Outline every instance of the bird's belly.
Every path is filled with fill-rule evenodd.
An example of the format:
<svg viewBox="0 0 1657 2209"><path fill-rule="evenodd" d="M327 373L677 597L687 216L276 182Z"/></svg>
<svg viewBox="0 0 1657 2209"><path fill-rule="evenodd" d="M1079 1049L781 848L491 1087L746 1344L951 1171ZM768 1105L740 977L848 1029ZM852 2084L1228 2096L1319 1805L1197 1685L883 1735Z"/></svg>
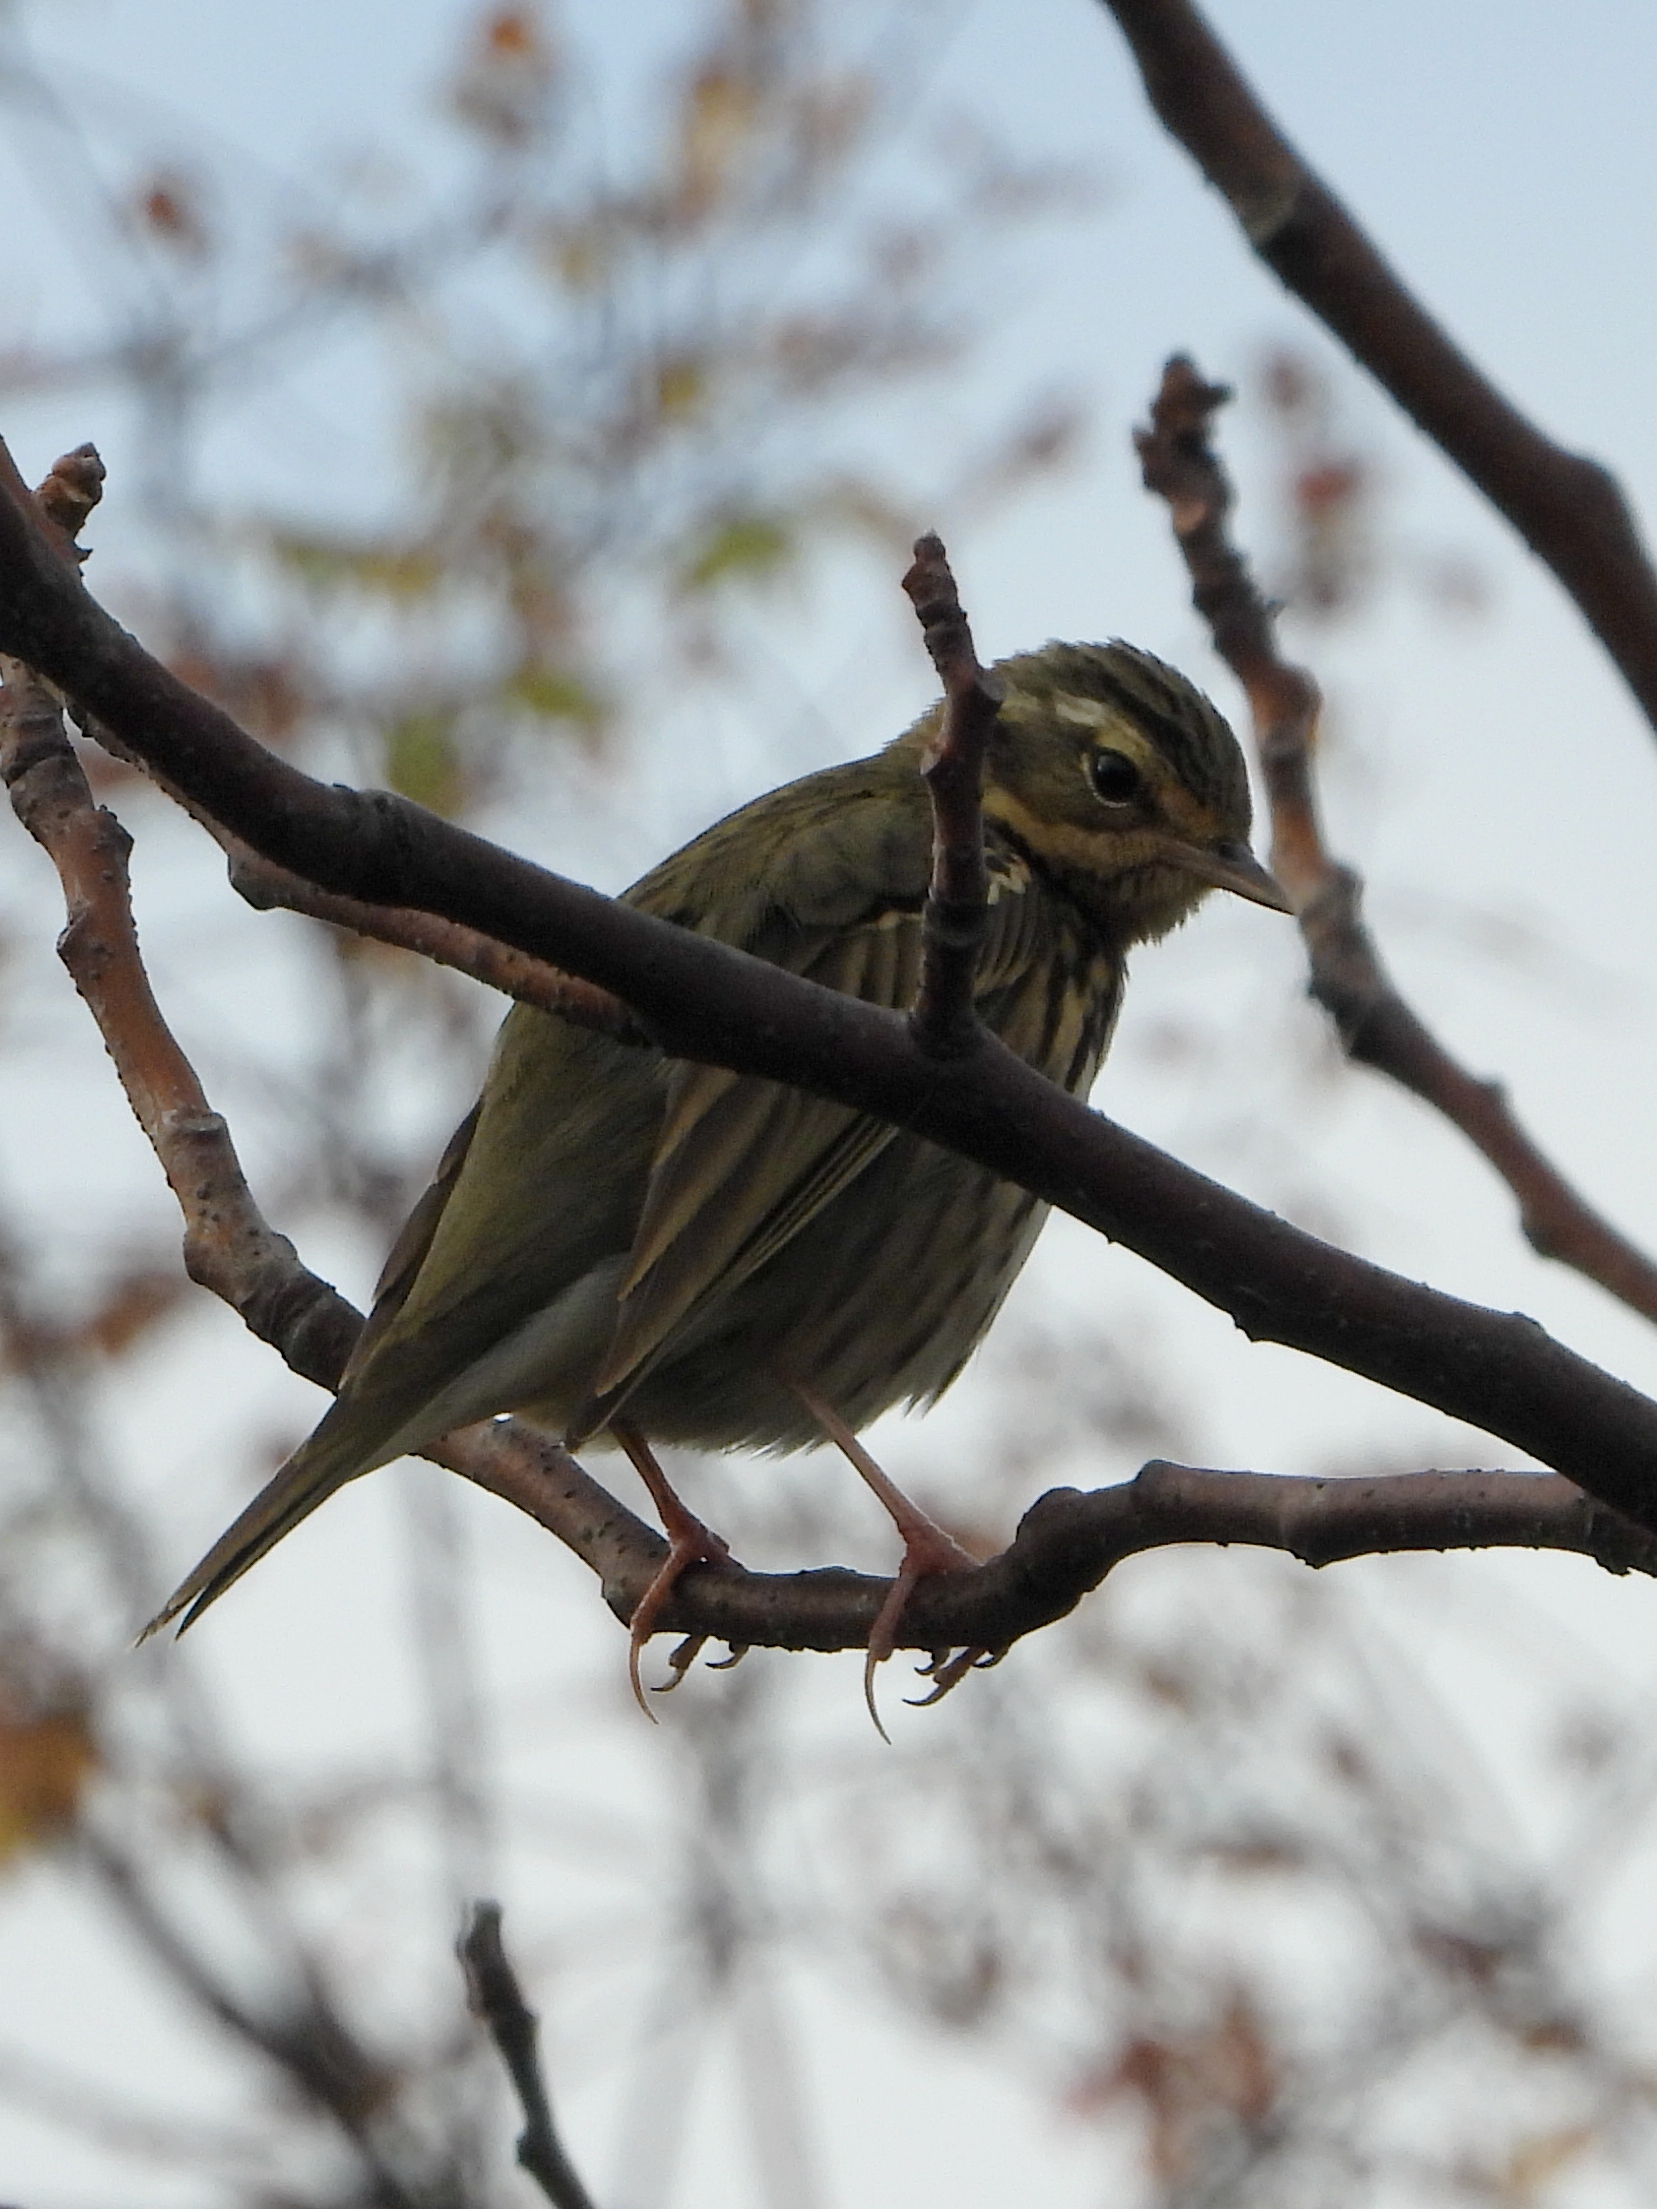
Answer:
<svg viewBox="0 0 1657 2209"><path fill-rule="evenodd" d="M699 1318L689 1320L626 1400L626 1415L654 1439L693 1446L793 1449L821 1442L821 1431L786 1384L791 1378L807 1384L856 1429L896 1404L932 1400L948 1386L980 1339L1029 1253L1047 1212L1030 1194L919 1138L900 1136L778 1253Z"/></svg>

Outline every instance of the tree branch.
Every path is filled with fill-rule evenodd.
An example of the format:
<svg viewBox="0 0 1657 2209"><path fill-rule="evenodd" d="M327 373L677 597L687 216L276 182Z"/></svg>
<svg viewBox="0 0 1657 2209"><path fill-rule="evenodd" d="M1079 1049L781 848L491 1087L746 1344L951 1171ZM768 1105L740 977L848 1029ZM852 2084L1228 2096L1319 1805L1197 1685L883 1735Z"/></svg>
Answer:
<svg viewBox="0 0 1657 2209"><path fill-rule="evenodd" d="M1331 1479L1183 1466L1153 1459L1131 1481L1089 1492L1056 1488L1029 1506L1007 1550L973 1570L925 1578L912 1591L898 1634L900 1645L938 1652L978 1648L999 1651L1064 1616L1125 1559L1178 1544L1243 1545L1283 1551L1314 1567L1365 1555L1510 1547L1553 1549L1587 1556L1609 1572L1657 1575L1657 1539L1557 1475L1496 1470L1433 1470L1363 1478ZM693 1569L676 1590L663 1626L729 1643L827 1651L863 1647L891 1583L838 1568L786 1575L752 1573L732 1564Z"/></svg>
<svg viewBox="0 0 1657 2209"><path fill-rule="evenodd" d="M101 1033L139 1124L157 1154L184 1219L184 1264L190 1277L225 1302L298 1373L333 1391L363 1323L350 1303L302 1264L291 1242L266 1222L245 1179L230 1134L164 1019L145 973L132 914L127 874L130 837L111 813L96 806L54 702L22 663L0 659L0 771L18 816L58 867L69 915L59 950ZM565 1451L532 1430L510 1423L485 1423L447 1438L427 1454L526 1512L584 1557L619 1606L636 1600L666 1554L661 1537L600 1487Z"/></svg>
<svg viewBox="0 0 1657 2209"><path fill-rule="evenodd" d="M1626 501L1608 469L1549 440L1493 385L1421 306L1340 202L1285 137L1191 0L1104 0L1130 44L1155 113L1230 204L1255 252L1332 331L1517 530L1569 593L1618 667L1653 727L1657 729L1657 578Z"/></svg>
<svg viewBox="0 0 1657 2209"><path fill-rule="evenodd" d="M928 1650L1001 1648L1065 1613L1125 1557L1169 1542L1244 1541L1286 1549L1314 1564L1371 1550L1516 1545L1575 1549L1613 1570L1657 1570L1657 1541L1556 1476L1435 1473L1347 1483L1149 1465L1133 1483L1087 1495L1055 1490L1029 1510L1010 1549L974 1572L923 1581L913 1593L898 1634L902 1645ZM73 918L66 935L75 974L185 1214L187 1267L309 1378L334 1387L361 1322L347 1302L302 1266L290 1243L265 1224L242 1175L228 1135L163 1021L142 969L125 886L125 831L93 802L54 708L26 680L0 694L0 765L28 824L59 861ZM597 1574L612 1611L628 1620L667 1552L663 1538L607 1493L556 1442L512 1422L488 1422L447 1437L425 1453L524 1511L561 1540ZM831 1650L864 1646L891 1583L839 1569L765 1576L731 1565L687 1573L663 1618L664 1629L731 1643Z"/></svg>
<svg viewBox="0 0 1657 2209"><path fill-rule="evenodd" d="M554 2123L539 2054L537 2017L526 2003L503 1944L501 1907L495 1902L479 1902L459 1948L471 2008L487 2028L506 2067L523 2111L526 2126L515 2147L518 2164L535 2179L555 2209L595 2209L592 2200L568 2157Z"/></svg>
<svg viewBox="0 0 1657 2209"><path fill-rule="evenodd" d="M82 730L93 742L142 773L195 820L225 852L231 886L255 910L285 909L402 949L466 975L510 997L555 1012L574 1023L634 1045L654 1041L632 1010L609 992L477 931L426 912L375 904L324 889L262 857L150 763L127 749L108 726L87 714ZM72 460L89 454L96 463L95 449L85 446Z"/></svg>
<svg viewBox="0 0 1657 2209"><path fill-rule="evenodd" d="M915 541L914 561L901 586L913 602L945 699L940 729L927 748L922 767L931 800L934 829L933 869L922 917L922 966L910 1019L911 1029L922 1048L944 1057L970 1048L978 1031L973 985L988 918L988 875L983 834L982 797L985 751L1002 702L998 684L980 665L941 538L930 533Z"/></svg>
<svg viewBox="0 0 1657 2209"><path fill-rule="evenodd" d="M1399 995L1361 918L1362 878L1330 856L1320 824L1313 754L1319 695L1310 675L1278 657L1273 616L1226 528L1234 493L1209 437L1214 413L1232 396L1226 387L1207 384L1189 360L1178 355L1167 363L1148 429L1135 434L1145 485L1166 500L1175 535L1192 578L1194 603L1210 624L1215 643L1248 695L1272 815L1272 867L1294 900L1309 960L1311 993L1331 1015L1348 1056L1390 1077L1442 1113L1477 1146L1519 1198L1521 1229L1537 1253L1575 1268L1648 1318L1657 1321L1657 1266L1580 1196L1533 1142L1509 1108L1501 1084L1479 1080L1459 1065Z"/></svg>
<svg viewBox="0 0 1657 2209"><path fill-rule="evenodd" d="M202 816L205 824L227 853L231 886L255 910L286 909L403 949L468 976L508 996L625 1043L644 1046L657 1040L633 1011L615 995L479 931L423 911L380 905L325 891L267 860Z"/></svg>
<svg viewBox="0 0 1657 2209"><path fill-rule="evenodd" d="M293 1369L328 1386L336 1379L361 1324L358 1316L330 1286L303 1268L290 1241L270 1228L254 1204L224 1120L211 1108L192 1067L167 1027L149 987L134 928L127 873L131 839L112 813L97 806L67 739L57 703L22 663L0 658L0 771L19 819L56 863L69 915L58 950L102 1035L139 1125L154 1149L185 1217L184 1262L188 1276L229 1303L260 1338L278 1344Z"/></svg>
<svg viewBox="0 0 1657 2209"><path fill-rule="evenodd" d="M240 2000L208 1966L161 1903L136 1857L84 1822L79 1837L80 1851L129 1929L184 1992L225 2030L261 2052L301 2096L327 2113L356 2149L373 2190L368 2198L385 2209L418 2209L418 2194L401 2177L391 2139L399 2081L395 2073L366 2053L319 1985L313 1983L293 1991L286 2002L258 2007Z"/></svg>
<svg viewBox="0 0 1657 2209"><path fill-rule="evenodd" d="M1144 1143L1048 1083L987 1033L946 1063L919 1049L903 1017L818 986L549 874L394 796L320 785L262 747L153 659L98 606L42 529L29 496L7 497L0 483L0 649L37 667L208 812L268 858L348 896L439 913L612 990L636 1010L670 1054L783 1081L880 1116L962 1153L1127 1246L1230 1315L1249 1336L1305 1350L1484 1429L1542 1460L1631 1517L1657 1513L1657 1405L1553 1341L1530 1319L1487 1311L1405 1280L1298 1231Z"/></svg>

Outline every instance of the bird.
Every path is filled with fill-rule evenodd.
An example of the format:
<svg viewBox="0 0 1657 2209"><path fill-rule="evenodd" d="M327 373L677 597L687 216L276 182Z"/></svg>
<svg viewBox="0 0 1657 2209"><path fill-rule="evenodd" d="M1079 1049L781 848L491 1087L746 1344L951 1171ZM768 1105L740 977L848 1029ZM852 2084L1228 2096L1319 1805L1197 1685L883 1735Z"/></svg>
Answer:
<svg viewBox="0 0 1657 2209"><path fill-rule="evenodd" d="M884 1477L854 1437L888 1408L940 1398L990 1326L1047 1215L1036 1197L962 1157L854 1109L760 1078L684 1061L521 1003L504 1020L483 1088L390 1252L365 1326L325 1417L173 1593L145 1634L182 1618L181 1632L339 1487L460 1427L516 1413L571 1448L619 1443L643 1474L671 1535L669 1560L633 1613L631 1667L637 1695L639 1652L686 1564L730 1553L681 1503L654 1458L657 1445L785 1453L835 1440L888 1504L905 1542L904 1566L869 1646L869 1682L916 1577L971 1561ZM1215 887L1285 912L1290 901L1250 850L1251 802L1243 754L1225 718L1193 683L1148 652L1119 642L1050 644L996 663L1001 702L987 745L982 796L989 907L973 995L978 1018L1021 1058L1072 1094L1086 1096L1107 1053L1132 948L1167 935ZM638 909L881 1007L908 1009L920 972L933 828L921 764L941 725L941 703L873 756L815 771L741 807L668 858L623 894Z"/></svg>

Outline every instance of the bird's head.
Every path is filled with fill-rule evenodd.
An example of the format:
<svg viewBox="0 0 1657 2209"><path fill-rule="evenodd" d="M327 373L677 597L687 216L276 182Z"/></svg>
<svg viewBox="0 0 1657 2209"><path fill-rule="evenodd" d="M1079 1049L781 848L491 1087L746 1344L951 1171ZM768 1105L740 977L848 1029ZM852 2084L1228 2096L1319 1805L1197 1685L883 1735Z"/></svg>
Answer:
<svg viewBox="0 0 1657 2209"><path fill-rule="evenodd" d="M1248 848L1252 811L1243 756L1228 723L1195 686L1159 659L1125 644L1055 644L996 664L1006 692L986 762L984 812L1079 904L1106 936L1120 946L1161 936L1185 918L1210 887L1224 888L1274 909L1290 910L1286 895Z"/></svg>

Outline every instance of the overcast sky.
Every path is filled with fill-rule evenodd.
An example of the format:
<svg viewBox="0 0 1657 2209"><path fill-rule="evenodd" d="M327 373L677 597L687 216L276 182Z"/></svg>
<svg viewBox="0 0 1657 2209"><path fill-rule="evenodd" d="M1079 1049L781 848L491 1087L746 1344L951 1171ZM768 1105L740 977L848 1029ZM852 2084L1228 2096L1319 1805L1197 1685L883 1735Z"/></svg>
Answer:
<svg viewBox="0 0 1657 2209"><path fill-rule="evenodd" d="M1657 745L1574 613L1509 534L1378 393L1341 368L1340 418L1384 470L1383 532L1402 563L1375 617L1349 636L1294 630L1332 695L1331 836L1370 876L1372 913L1399 979L1476 1071L1500 1073L1542 1138L1634 1236L1657 1248L1649 1101L1657 1092ZM1303 0L1214 0L1210 14L1277 116L1427 303L1541 428L1612 463L1641 514L1657 513L1653 259L1657 259L1657 10L1637 0L1415 0L1362 10ZM1102 185L1097 213L1044 235L1023 261L962 416L1040 359L1055 386L1089 390L1099 427L1081 468L1004 519L940 513L984 657L1062 635L1122 634L1180 661L1233 712L1237 699L1191 612L1160 514L1140 494L1127 437L1170 350L1191 349L1211 375L1248 382L1268 347L1289 338L1336 364L1337 352L1246 252L1229 213L1153 124L1115 25L1092 0L984 0L932 16L929 103L986 117L1017 149L1083 163ZM181 143L221 148L246 208L323 206L356 149L436 142L428 90L450 54L457 10L439 0L289 0L280 8L228 7L220 0L61 0L4 11L66 106L53 118L25 85L0 136L0 242L10 346L95 335L127 273L75 182L82 157L113 186ZM1367 1076L1333 1075L1315 1104L1242 1069L1253 1039L1289 1028L1314 1051L1290 930L1241 908L1209 914L1140 966L1101 1104L1201 1165L1287 1209L1349 1191L1341 1224L1370 1256L1479 1300L1523 1309L1640 1386L1657 1391L1657 1337L1593 1290L1527 1255L1506 1198L1453 1134ZM1125 1257L1104 1261L1061 1225L1032 1266L1032 1293L1135 1303L1187 1358L1216 1460L1287 1472L1398 1452L1398 1462L1487 1463L1490 1445L1281 1351L1255 1349ZM922 2071L924 2111L873 2135L868 2168L841 2145L843 2197L1095 2202L1098 2170L1085 2141L952 2056ZM214 450L227 482L327 506L383 434L364 365L346 347L285 383L281 354L225 406ZM827 756L863 750L923 704L929 687L894 591L792 671ZM1612 1651L1634 1695L1648 1692L1655 1593L1567 1561L1506 1561L1476 1568L1583 1650ZM223 1629L257 1722L302 1736L337 1722L327 1654L284 1651L281 1698L258 1689L289 1591L287 1551L259 1573ZM606 888L779 772L740 744L701 759L593 844ZM115 465L107 527L117 545L129 424L113 391L97 384L18 402L4 427L29 470L90 435ZM1197 1096L1150 1046L1158 1025L1195 1006L1239 1055L1237 1081L1303 1116L1242 1143L1209 1079ZM673 35L671 6L572 6L609 60L593 95L624 134L626 93ZM842 2050L823 2118L879 2100L903 2054L880 2019L839 2015L816 1993L811 2045ZM60 1994L41 1994L48 1898L0 1888L0 2033L19 1989L63 2033L77 2030ZM39 2132L0 2113L0 2189L44 2207L96 2198L61 2179ZM1408 582L1413 558L1471 562L1489 593L1480 619L1451 621ZM331 1505L304 1568L332 1587L379 1506L354 1492ZM1407 1622L1475 1569L1452 1560L1434 1581L1372 1574L1376 1605ZM1267 461L1257 434L1238 433L1246 534ZM0 1133L0 1172L14 1188L32 1168L14 1153L17 1120ZM687 2209L729 2199L711 2174L682 2196ZM581 868L550 821L536 855ZM925 1459L918 1429L900 1429L890 1457ZM40 886L18 871L5 903L21 912Z"/></svg>

